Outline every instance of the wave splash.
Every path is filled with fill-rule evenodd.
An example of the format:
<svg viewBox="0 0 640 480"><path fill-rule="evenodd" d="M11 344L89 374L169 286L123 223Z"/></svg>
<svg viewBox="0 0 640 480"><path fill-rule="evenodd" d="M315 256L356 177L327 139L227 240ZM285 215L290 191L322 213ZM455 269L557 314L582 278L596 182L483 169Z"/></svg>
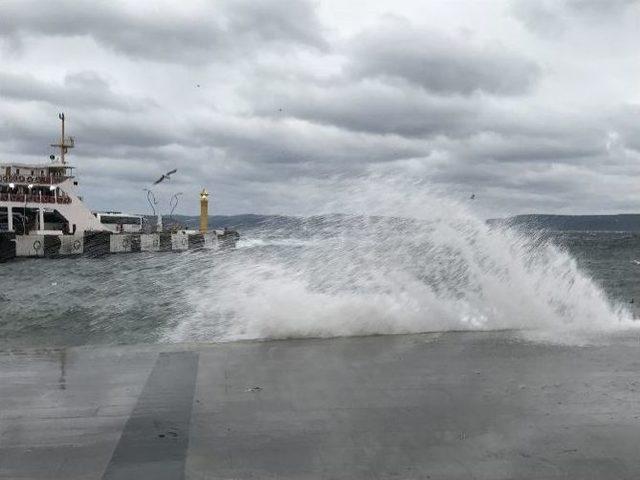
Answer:
<svg viewBox="0 0 640 480"><path fill-rule="evenodd" d="M632 313L611 303L602 289L583 273L569 254L534 234L489 226L463 205L448 200L425 186L396 179L375 178L338 185L323 211L341 211L347 214L310 217L290 231L274 233L267 227L251 232L241 248L229 255L223 264L208 271L201 287L191 293L196 313L170 333L171 340L227 340L265 338L326 337L358 335L412 333L432 331L517 329L532 338L563 342L576 341L582 334L633 327Z"/></svg>

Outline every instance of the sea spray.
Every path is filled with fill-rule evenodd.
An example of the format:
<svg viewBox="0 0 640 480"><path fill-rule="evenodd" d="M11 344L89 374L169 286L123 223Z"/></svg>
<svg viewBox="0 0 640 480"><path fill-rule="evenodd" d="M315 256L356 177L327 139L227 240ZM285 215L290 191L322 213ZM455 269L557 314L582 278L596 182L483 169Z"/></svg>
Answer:
<svg viewBox="0 0 640 480"><path fill-rule="evenodd" d="M331 199L316 207L318 214L300 221L295 230L276 231L267 225L250 233L238 250L225 257L224 267L208 270L189 293L194 312L166 335L171 341L261 338L323 337L456 330L516 329L531 338L565 342L578 341L585 334L633 326L630 312L610 302L600 287L581 271L572 257L537 234L487 224L459 202L452 201L425 184L404 179L375 177L350 181L333 181L323 197Z"/></svg>

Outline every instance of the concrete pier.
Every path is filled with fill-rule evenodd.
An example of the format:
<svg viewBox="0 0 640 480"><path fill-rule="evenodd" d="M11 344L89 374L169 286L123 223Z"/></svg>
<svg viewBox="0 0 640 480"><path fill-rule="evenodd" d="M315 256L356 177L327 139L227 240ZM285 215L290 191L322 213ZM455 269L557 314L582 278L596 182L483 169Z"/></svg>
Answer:
<svg viewBox="0 0 640 480"><path fill-rule="evenodd" d="M372 479L634 479L640 477L640 345L631 341L586 348L523 343L507 332L457 333L195 345L162 345L5 350L0 353L0 479L269 479Z"/></svg>

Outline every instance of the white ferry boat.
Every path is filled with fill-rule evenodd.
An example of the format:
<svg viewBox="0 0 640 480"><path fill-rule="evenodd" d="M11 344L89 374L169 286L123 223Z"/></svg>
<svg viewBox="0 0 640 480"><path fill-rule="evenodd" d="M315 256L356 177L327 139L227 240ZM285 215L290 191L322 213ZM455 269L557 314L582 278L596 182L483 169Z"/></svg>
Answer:
<svg viewBox="0 0 640 480"><path fill-rule="evenodd" d="M20 257L49 257L85 254L95 256L111 253L177 251L199 248L210 248L214 249L234 247L239 237L238 232L226 230L208 230L208 195L205 190L200 194L201 208L200 230L174 229L166 232L162 227L161 217L152 225L145 225L145 216L114 212L92 212L77 193L78 181L74 174L74 168L67 161L68 150L74 147L74 138L65 136L65 114L60 114L62 129L60 141L52 146L59 150L59 155L51 155L49 163L42 164L28 163L0 163L0 261Z"/></svg>

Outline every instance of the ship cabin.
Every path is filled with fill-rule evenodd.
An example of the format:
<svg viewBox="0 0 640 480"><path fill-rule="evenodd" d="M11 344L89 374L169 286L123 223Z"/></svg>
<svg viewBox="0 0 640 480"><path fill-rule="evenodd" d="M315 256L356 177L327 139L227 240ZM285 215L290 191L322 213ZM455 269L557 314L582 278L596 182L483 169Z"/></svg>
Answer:
<svg viewBox="0 0 640 480"><path fill-rule="evenodd" d="M19 234L26 234L31 231L37 231L41 233L57 232L70 233L73 228L64 216L59 213L61 207L70 205L74 199L61 187L69 182L78 185L73 179L73 167L66 164L55 163L49 164L30 164L13 163L9 164L0 164L0 231L7 231Z"/></svg>

